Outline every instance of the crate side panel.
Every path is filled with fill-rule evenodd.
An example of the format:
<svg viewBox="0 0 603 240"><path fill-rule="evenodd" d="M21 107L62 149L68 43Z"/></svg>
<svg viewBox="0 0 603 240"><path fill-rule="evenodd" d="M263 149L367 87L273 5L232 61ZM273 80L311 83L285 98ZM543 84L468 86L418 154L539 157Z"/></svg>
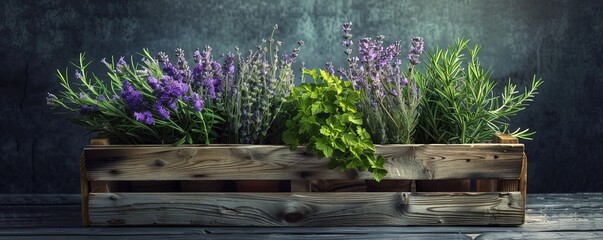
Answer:
<svg viewBox="0 0 603 240"><path fill-rule="evenodd" d="M237 226L366 226L372 225L389 226L414 225L521 225L523 212L521 192L510 193L293 193L138 193L92 193L90 197L90 224L96 226L174 225Z"/></svg>
<svg viewBox="0 0 603 240"><path fill-rule="evenodd" d="M277 180L310 180L314 179L335 180L357 180L372 179L371 173L351 171L343 172L326 168L328 159L319 159L304 152L302 148L291 152L288 147L282 146L241 145L232 146L224 145L222 146L188 147L150 147L111 146L107 147L91 147L85 149L87 165L87 177L91 180L102 181L133 180L239 180L254 179ZM377 154L383 155L386 160L385 167L389 172L385 179L414 179L421 180L479 178L519 179L524 149L522 144L468 144L466 145L390 145L376 146Z"/></svg>

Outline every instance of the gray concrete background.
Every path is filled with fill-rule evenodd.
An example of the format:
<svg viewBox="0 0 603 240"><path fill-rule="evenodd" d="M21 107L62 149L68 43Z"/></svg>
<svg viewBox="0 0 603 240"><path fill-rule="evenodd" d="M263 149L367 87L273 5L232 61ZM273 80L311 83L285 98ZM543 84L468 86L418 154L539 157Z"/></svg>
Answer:
<svg viewBox="0 0 603 240"><path fill-rule="evenodd" d="M342 65L345 60L340 45L340 24L346 21L354 22L354 37L386 35L386 41L407 40L412 36L424 36L428 49L449 44L457 37L465 36L482 45L481 58L483 65L492 66L494 77L502 83L509 78L522 86L528 83L534 73L546 80L536 101L513 121L514 125L538 131L535 140L525 142L529 159L529 192L566 192L603 191L601 177L603 150L600 143L603 131L603 113L601 104L603 52L603 1L552 1L548 0L528 1L472 0L450 1L387 1L367 0L361 1L325 0L276 1L264 0L186 1L77 1L59 0L27 1L5 0L0 6L0 184L0 193L78 193L78 159L80 151L90 137L84 129L75 126L45 107L45 92L57 90L59 86L54 73L57 68L63 69L78 58L78 52L86 52L89 60L95 61L93 69L102 69L98 61L105 57L137 54L143 47L155 52L162 51L171 52L177 47L185 49L190 56L193 50L209 43L216 52L232 51L236 44L243 49L250 48L269 33L273 24L280 24L276 35L289 50L299 38L306 42L300 57L310 67L322 67L327 60Z"/></svg>

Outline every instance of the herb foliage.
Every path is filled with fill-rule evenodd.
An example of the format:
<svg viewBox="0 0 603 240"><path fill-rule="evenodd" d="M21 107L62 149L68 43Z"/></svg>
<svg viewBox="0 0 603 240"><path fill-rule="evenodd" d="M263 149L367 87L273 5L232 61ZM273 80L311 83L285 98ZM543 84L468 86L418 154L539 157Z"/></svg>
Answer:
<svg viewBox="0 0 603 240"><path fill-rule="evenodd" d="M534 133L527 129L510 132L510 117L525 109L535 96L538 88L544 82L534 76L529 89L526 87L523 92L519 92L516 85L508 82L499 96L494 94L496 82L491 79L492 73L481 66L477 55L480 49L478 45L468 46L469 40L459 39L446 49L436 49L433 53L427 52L424 71L415 73L416 80L422 94L420 109L419 128L416 133L418 141L422 143L473 143L489 141L497 132L508 133L518 138L529 139Z"/></svg>
<svg viewBox="0 0 603 240"><path fill-rule="evenodd" d="M353 169L361 171L370 171L376 180L380 180L388 173L383 167L384 160L382 156L376 156L374 146L369 134L363 126L363 114L356 109L360 99L360 92L353 89L352 84L347 81L343 81L323 70L319 72L315 70L304 70L303 74L310 75L313 79L314 83L304 83L292 89L292 94L288 99L293 106L293 118L287 121L286 126L287 130L283 133L283 141L295 149L301 144L306 144L306 151L314 153L320 158L325 157L330 158L329 168L340 167L342 171Z"/></svg>

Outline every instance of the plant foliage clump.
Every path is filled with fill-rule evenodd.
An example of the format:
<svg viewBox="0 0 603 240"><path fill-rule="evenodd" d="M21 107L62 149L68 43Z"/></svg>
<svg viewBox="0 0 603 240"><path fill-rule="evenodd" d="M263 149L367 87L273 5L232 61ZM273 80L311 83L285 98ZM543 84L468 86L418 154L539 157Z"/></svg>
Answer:
<svg viewBox="0 0 603 240"><path fill-rule="evenodd" d="M297 87L293 88L289 101L293 106L293 118L287 121L286 125L287 129L283 135L283 141L294 149L301 144L306 144L306 151L314 153L320 158L325 157L330 158L329 168L340 167L342 171L350 169L356 169L360 171L370 171L376 180L379 180L388 173L383 167L384 160L382 156L376 156L374 146L369 134L363 126L363 113L357 111L357 105L360 100L360 92L353 89L352 84L348 81L343 81L323 70L318 71L314 70L304 70L304 74L312 76L314 83L303 83Z"/></svg>
<svg viewBox="0 0 603 240"><path fill-rule="evenodd" d="M417 141L424 143L467 143L486 142L495 134L501 132L510 134L518 138L529 139L533 132L518 129L512 132L509 131L510 117L527 107L537 93L537 88L544 82L534 76L529 89L527 87L520 93L515 85L509 81L500 96L494 95L495 82L491 78L491 72L481 67L477 54L480 48L477 44L472 47L468 46L469 40L459 39L454 44L446 49L437 49L432 53L427 53L423 72L415 75L422 95L417 135Z"/></svg>
<svg viewBox="0 0 603 240"><path fill-rule="evenodd" d="M110 80L106 82L86 70L90 63L85 63L84 54L80 55L79 63L75 64L75 80L71 81L67 72L56 71L63 90L56 95L48 93L47 104L54 108L60 108L62 112L71 114L70 118L74 123L85 126L90 130L116 139L121 143L172 143L177 145L185 143L202 143L209 144L214 135L213 125L223 120L215 114L210 106L212 101L208 92L209 86L205 80L201 80L201 74L190 70L181 49L176 50L177 63L172 64L165 53L160 53L158 59L153 58L145 48L142 54L142 64L127 63L122 56L117 62L100 61L109 69L107 75Z"/></svg>

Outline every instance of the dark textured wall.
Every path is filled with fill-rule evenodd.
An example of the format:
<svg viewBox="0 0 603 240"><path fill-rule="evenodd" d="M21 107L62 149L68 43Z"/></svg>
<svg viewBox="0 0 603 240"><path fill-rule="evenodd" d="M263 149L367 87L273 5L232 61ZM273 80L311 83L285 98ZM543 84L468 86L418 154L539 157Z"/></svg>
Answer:
<svg viewBox="0 0 603 240"><path fill-rule="evenodd" d="M178 46L189 52L208 43L218 52L231 51L236 44L244 49L252 47L269 32L274 22L280 25L277 35L289 49L299 39L305 40L306 44L300 57L309 67L322 67L325 61L333 61L340 66L344 61L340 40L340 23L353 20L355 37L385 34L388 40L407 39L412 36L424 36L428 49L449 44L457 37L465 36L482 45L481 59L483 64L493 66L494 77L502 82L510 78L523 87L535 73L546 81L533 105L515 118L515 125L538 131L534 141L525 142L529 159L529 192L546 192L603 191L600 173L603 168L603 149L600 142L603 132L603 115L601 103L603 55L603 1L503 1L497 0L429 1L346 1L340 0L318 1L235 0L213 1L73 1L62 0L26 1L4 0L0 6L0 174L0 193L78 193L78 160L80 151L90 137L84 129L74 126L45 107L45 92L58 90L58 83L54 75L56 68L63 69L78 58L78 52L86 52L89 59L94 61L94 69L101 69L98 61L104 57L136 54L145 46L153 52L163 51L170 52Z"/></svg>

